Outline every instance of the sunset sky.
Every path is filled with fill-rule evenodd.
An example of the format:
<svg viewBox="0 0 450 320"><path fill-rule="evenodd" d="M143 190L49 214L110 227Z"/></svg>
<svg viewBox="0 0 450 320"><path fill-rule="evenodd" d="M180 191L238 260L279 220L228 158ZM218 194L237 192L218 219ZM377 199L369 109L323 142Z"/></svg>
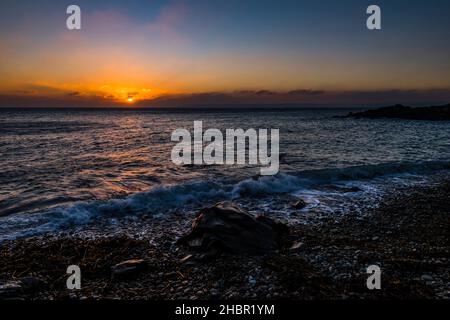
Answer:
<svg viewBox="0 0 450 320"><path fill-rule="evenodd" d="M362 104L403 103L450 103L450 1L255 1L251 0L203 1L101 1L55 1L3 0L0 13L0 106L107 106L130 105L142 106L277 103ZM382 31L369 31L366 27L366 7L376 3L382 8ZM70 31L66 27L66 7L71 4L80 5L82 12L82 29Z"/></svg>

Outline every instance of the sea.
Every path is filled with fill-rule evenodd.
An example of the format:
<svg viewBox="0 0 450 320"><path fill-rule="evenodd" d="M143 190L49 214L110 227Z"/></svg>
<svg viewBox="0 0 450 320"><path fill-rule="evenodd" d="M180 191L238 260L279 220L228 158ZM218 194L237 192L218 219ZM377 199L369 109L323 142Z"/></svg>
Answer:
<svg viewBox="0 0 450 320"><path fill-rule="evenodd" d="M145 215L155 219L164 219L175 213L191 212L223 200L240 202L252 213L276 214L290 223L308 223L307 217L325 213L331 217L355 212L362 215L379 204L382 198L400 188L426 184L448 173L450 169L450 122L385 119L357 119L336 117L356 110L347 108L257 109L76 109L10 109L0 109L0 241L84 229L96 224L113 225L119 221ZM174 129L193 130L194 121L203 121L203 129L216 128L224 132L228 129L279 129L280 168L278 174L273 176L260 176L260 165L175 165L171 159L171 151L176 143L170 140ZM292 209L294 199L303 199L307 205L301 209Z"/></svg>

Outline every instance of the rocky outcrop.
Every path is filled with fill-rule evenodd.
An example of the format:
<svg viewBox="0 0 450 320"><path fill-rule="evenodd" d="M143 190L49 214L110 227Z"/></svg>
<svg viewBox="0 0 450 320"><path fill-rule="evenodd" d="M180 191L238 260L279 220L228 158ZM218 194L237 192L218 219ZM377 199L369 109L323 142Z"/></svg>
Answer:
<svg viewBox="0 0 450 320"><path fill-rule="evenodd" d="M181 238L178 243L183 244L191 249L199 251L205 254L202 258L208 258L213 257L221 252L226 252L234 254L254 254L252 255L264 254L277 251L283 234L289 233L287 226L281 223L264 216L260 216L254 217L233 203L227 202L221 202L211 207L203 209L199 212L194 220L191 232L187 235Z"/></svg>
<svg viewBox="0 0 450 320"><path fill-rule="evenodd" d="M379 108L380 109L369 110L361 112L351 112L343 118L396 118L400 119L421 120L450 120L450 104L440 106L418 107L412 108L414 107L404 106L398 103L397 105Z"/></svg>

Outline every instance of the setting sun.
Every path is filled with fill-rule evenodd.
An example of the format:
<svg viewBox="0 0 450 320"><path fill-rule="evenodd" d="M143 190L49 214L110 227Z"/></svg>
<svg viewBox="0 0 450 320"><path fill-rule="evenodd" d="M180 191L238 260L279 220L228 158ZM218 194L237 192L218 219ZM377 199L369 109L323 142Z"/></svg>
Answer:
<svg viewBox="0 0 450 320"><path fill-rule="evenodd" d="M134 98L131 97L126 100L131 103L132 102L134 101Z"/></svg>

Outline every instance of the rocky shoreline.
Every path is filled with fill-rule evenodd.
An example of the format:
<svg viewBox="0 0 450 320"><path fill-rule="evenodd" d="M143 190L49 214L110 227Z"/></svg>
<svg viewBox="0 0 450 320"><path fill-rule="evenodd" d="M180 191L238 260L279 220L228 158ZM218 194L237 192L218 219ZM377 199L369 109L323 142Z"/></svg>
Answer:
<svg viewBox="0 0 450 320"><path fill-rule="evenodd" d="M345 116L341 117L340 116L337 118L367 118L371 119L386 118L400 119L413 120L426 120L439 121L450 120L450 104L439 106L417 107L412 107L399 104L391 106L383 107L377 109L364 111L360 112L351 112Z"/></svg>
<svg viewBox="0 0 450 320"><path fill-rule="evenodd" d="M305 224L291 225L289 235L284 236L279 251L262 255L231 255L225 252L211 260L192 264L182 262L189 253L187 249L176 244L176 239L190 231L190 222L176 216L163 222L148 217L149 233L138 237L126 233L100 237L87 237L80 234L43 236L0 243L0 299L66 300L71 299L149 299L153 300L172 299L289 299L300 300L323 299L450 299L449 231L450 227L450 181L436 186L418 186L392 194L384 199L380 205L363 216L351 212L339 219L329 216L323 218L320 224ZM382 271L381 290L368 290L366 286L366 268L372 264L379 265ZM82 275L82 290L66 289L67 267L73 264L80 266ZM132 259L138 259L126 264L127 271L116 273L125 267L117 264Z"/></svg>

